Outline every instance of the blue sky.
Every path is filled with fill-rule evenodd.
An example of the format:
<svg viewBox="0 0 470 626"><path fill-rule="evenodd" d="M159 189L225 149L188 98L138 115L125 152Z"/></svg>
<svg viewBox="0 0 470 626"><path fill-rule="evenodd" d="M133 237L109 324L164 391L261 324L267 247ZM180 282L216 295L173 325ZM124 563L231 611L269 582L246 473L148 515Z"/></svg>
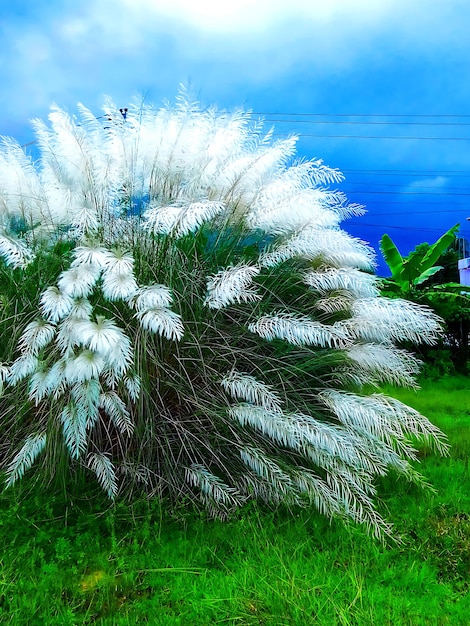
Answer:
<svg viewBox="0 0 470 626"><path fill-rule="evenodd" d="M367 205L368 214L343 223L344 229L376 246L383 232L388 232L405 255L419 242L435 240L450 227L460 221L462 235L470 237L470 125L470 3L466 0L198 0L49 0L48 4L33 0L17 0L0 7L0 133L27 142L34 138L28 120L37 117L45 118L52 101L72 111L78 100L99 114L104 94L109 94L122 107L134 96L141 94L158 106L164 99L173 100L183 82L202 103L232 109L244 106L265 117L269 126L273 120L278 134L299 133L298 153L300 157L319 158L347 175L341 187L352 201Z"/></svg>

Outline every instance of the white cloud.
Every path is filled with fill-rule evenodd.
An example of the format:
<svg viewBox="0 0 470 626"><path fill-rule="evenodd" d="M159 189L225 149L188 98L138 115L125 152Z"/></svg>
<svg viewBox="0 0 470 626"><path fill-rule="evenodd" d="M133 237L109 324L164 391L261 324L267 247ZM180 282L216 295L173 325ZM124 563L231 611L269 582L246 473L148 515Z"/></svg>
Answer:
<svg viewBox="0 0 470 626"><path fill-rule="evenodd" d="M334 21L348 21L352 19L365 25L375 22L389 12L397 2L390 0L318 0L150 0L108 0L90 4L94 11L99 7L98 12L106 13L107 19L112 21L126 13L130 23L134 20L144 23L159 17L178 21L200 30L212 33L247 33L264 32L273 26L287 21L298 20L316 23L330 23Z"/></svg>
<svg viewBox="0 0 470 626"><path fill-rule="evenodd" d="M448 178L444 176L437 176L432 178L420 179L413 181L408 185L407 189L412 191L413 189L420 188L424 188L441 189L446 187L449 182Z"/></svg>
<svg viewBox="0 0 470 626"><path fill-rule="evenodd" d="M180 82L189 83L204 101L244 103L252 91L286 94L283 81L287 77L301 86L304 94L297 99L297 107L305 100L311 107L315 92L330 90L332 100L344 97L345 104L351 102L357 87L350 79L358 66L366 70L376 64L386 65L393 62L393 55L407 58L429 37L443 37L459 20L439 19L443 2L452 6L468 0L432 0L424 20L422 3L408 0L92 0L86 3L52 0L47 10L39 12L37 18L0 24L5 63L0 56L1 108L11 119L24 120L30 117L43 116L52 100L72 109L78 99L94 109L99 106L103 91L124 102L134 93L149 90L151 98L159 103L164 96L172 98ZM385 89L393 100L395 85L389 82ZM446 29L435 26L440 20L447 25ZM447 50L449 46L440 45L438 49ZM445 8L446 17L453 10ZM370 93L376 88L370 83Z"/></svg>

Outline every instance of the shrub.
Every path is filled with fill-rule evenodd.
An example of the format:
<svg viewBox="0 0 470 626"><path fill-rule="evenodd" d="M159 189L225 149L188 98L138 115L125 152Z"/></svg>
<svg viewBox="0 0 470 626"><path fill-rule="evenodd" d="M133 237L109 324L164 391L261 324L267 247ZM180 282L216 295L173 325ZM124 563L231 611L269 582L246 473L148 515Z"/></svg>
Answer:
<svg viewBox="0 0 470 626"><path fill-rule="evenodd" d="M374 479L391 469L416 482L422 480L410 462L415 456L409 437L423 437L445 452L444 436L424 417L402 403L369 389L383 381L412 386L419 364L411 354L394 346L395 340L433 342L439 333L438 319L429 310L408 302L379 297L371 249L339 228L341 220L362 210L333 188L343 177L318 161L294 161L296 137L277 141L246 113L203 110L182 96L175 107L131 106L125 118L109 100L100 119L80 105L78 119L54 106L49 124L34 122L40 158L35 164L13 140L3 139L0 170L2 283L2 383L2 463L10 486L32 468L46 481L66 463L76 471L93 472L110 497L140 486L150 494L201 500L212 513L223 516L250 498L276 503L313 504L323 513L364 523L377 534L389 529L373 507Z"/></svg>

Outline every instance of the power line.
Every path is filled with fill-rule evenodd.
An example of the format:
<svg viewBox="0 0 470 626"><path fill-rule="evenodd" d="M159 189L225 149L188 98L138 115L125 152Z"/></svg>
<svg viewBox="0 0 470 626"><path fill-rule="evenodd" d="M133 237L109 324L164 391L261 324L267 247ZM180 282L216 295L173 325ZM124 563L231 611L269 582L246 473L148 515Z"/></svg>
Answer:
<svg viewBox="0 0 470 626"><path fill-rule="evenodd" d="M461 126L465 127L470 126L470 122L411 122L370 121L365 121L343 120L339 121L333 120L323 120L277 119L265 118L262 120L268 123L297 124L321 125L325 124L346 125L366 125L403 126L435 126L440 127Z"/></svg>
<svg viewBox="0 0 470 626"><path fill-rule="evenodd" d="M392 195L417 195L434 196L453 197L470 196L470 193L444 193L422 192L416 192L400 191L402 192L394 191L378 191L374 190L370 191L364 190L350 190L345 193L364 194L369 194Z"/></svg>
<svg viewBox="0 0 470 626"><path fill-rule="evenodd" d="M379 139L402 140L427 140L450 141L470 141L470 137L438 137L416 136L400 136L378 135L323 135L304 133L294 133L293 134L297 135L301 138L305 137L318 138L343 138L350 139ZM274 132L273 137L282 137L287 138L287 134L275 133Z"/></svg>
<svg viewBox="0 0 470 626"><path fill-rule="evenodd" d="M361 169L343 169L340 171L344 174L359 174L383 176L429 176L431 177L446 176L450 175L454 177L465 178L470 177L470 170L467 171L463 170L442 170L438 171L426 170L404 170L400 169L394 170L393 169L387 170Z"/></svg>
<svg viewBox="0 0 470 626"><path fill-rule="evenodd" d="M377 205L380 206L388 206L392 204L395 204L399 206L412 206L417 207L440 206L449 206L449 202L415 202L411 200L402 200L404 201L396 200L367 200L366 205L368 207ZM466 204L460 208L454 210L456 211L469 211Z"/></svg>
<svg viewBox="0 0 470 626"><path fill-rule="evenodd" d="M333 117L337 118L348 117L376 117L407 118L411 117L424 118L470 118L470 114L414 114L416 113L402 114L374 113L334 113L290 112L260 112L252 111L251 115L274 116L291 116L296 117L300 116L311 117Z"/></svg>
<svg viewBox="0 0 470 626"><path fill-rule="evenodd" d="M417 226L402 225L402 226L383 224L375 224L360 222L362 223L350 224L347 225L347 230L349 230L350 226L354 226L357 230L358 227L368 227L384 229L390 228L407 231L411 231L438 232L442 233L442 228L433 228ZM459 231L459 235L464 237L468 236L467 231Z"/></svg>
<svg viewBox="0 0 470 626"><path fill-rule="evenodd" d="M365 185L369 186L372 185L390 188L401 189L405 185L401 184L380 183L368 181L358 181L350 180L343 183L348 186L351 185ZM422 190L431 190L431 196L433 192L437 192L440 188L436 187L430 187L422 185L407 185L408 187L412 186L413 189ZM459 187L443 187L441 188L444 193L439 195L450 195L446 192L451 191L451 192L458 191L467 191L466 187L463 188ZM360 193L363 191L359 189L357 190L351 189L350 191L353 193ZM397 193L406 193L404 192L394 192Z"/></svg>
<svg viewBox="0 0 470 626"><path fill-rule="evenodd" d="M367 215L376 217L402 215L425 216L429 214L443 213L447 214L468 212L468 209L463 208L461 209L448 209L424 211L412 211L383 213L374 213L370 211L367 211Z"/></svg>
<svg viewBox="0 0 470 626"><path fill-rule="evenodd" d="M427 201L417 202L405 200L402 201L398 200L391 200L386 199L382 200L367 200L367 206L376 205L382 206L395 204L405 206L424 207L431 206L449 206L451 200L444 202ZM466 204L461 210L469 211Z"/></svg>

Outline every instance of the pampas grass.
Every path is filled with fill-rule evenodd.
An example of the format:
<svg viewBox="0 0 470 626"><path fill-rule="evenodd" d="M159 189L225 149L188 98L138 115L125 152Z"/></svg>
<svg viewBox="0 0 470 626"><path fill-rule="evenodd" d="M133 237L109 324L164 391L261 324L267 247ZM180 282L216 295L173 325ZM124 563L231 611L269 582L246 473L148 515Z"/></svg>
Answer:
<svg viewBox="0 0 470 626"><path fill-rule="evenodd" d="M149 494L192 499L222 518L251 498L292 505L314 505L324 514L365 523L376 535L390 530L374 509L375 477L391 470L414 480L412 437L421 436L445 452L444 436L421 415L368 390L385 380L412 387L418 367L415 357L394 343L404 339L436 341L440 322L429 310L401 301L384 301L378 296L371 248L340 229L341 220L362 211L335 188L342 175L318 161L295 161L295 137L275 141L249 113L203 110L181 93L175 106L158 109L135 102L125 120L111 101L106 99L101 120L80 104L78 118L54 106L48 123L34 122L40 158L33 163L13 140L3 140L0 155L0 248L3 295L0 380L3 384L2 463L10 486L29 470L45 481L54 476L66 456L73 471L91 472L111 498L142 488Z"/></svg>

